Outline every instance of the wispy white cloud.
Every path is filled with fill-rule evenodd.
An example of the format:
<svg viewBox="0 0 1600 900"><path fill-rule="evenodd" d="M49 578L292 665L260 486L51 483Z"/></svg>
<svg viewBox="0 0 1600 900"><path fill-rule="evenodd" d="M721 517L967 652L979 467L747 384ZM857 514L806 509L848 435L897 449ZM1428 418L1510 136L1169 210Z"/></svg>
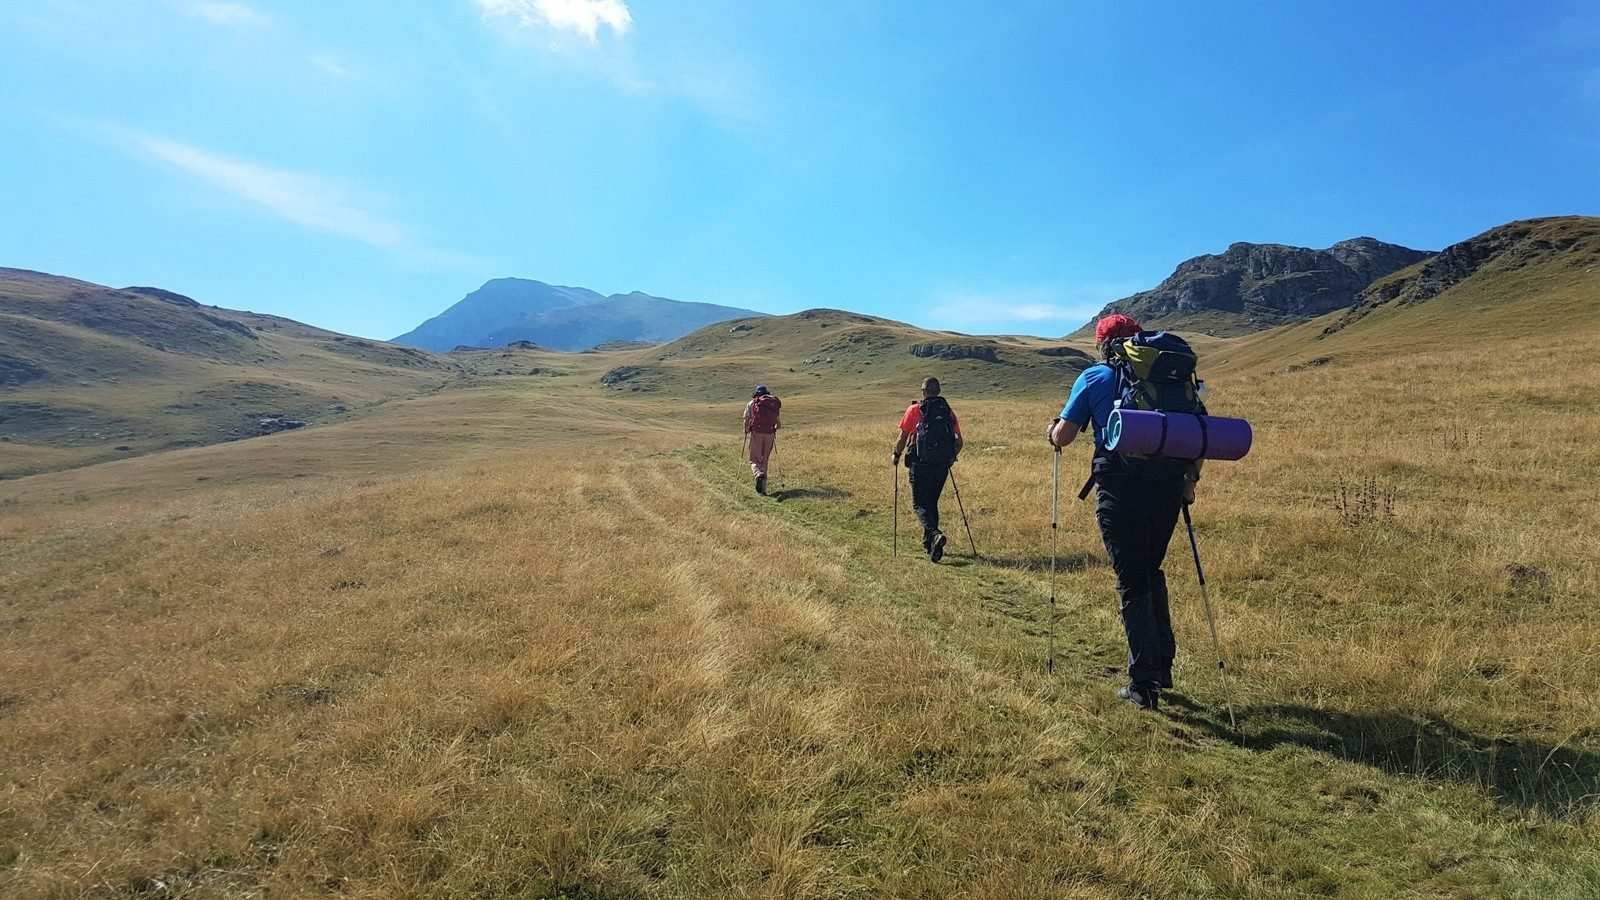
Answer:
<svg viewBox="0 0 1600 900"><path fill-rule="evenodd" d="M266 16L248 5L236 2L220 2L220 0L196 0L179 5L184 12L219 26L241 28L253 27L265 24L267 20Z"/></svg>
<svg viewBox="0 0 1600 900"><path fill-rule="evenodd" d="M314 68L326 74L336 78L348 78L351 73L348 67L338 59L330 55L320 54L312 57L311 62Z"/></svg>
<svg viewBox="0 0 1600 900"><path fill-rule="evenodd" d="M500 34L513 46L536 46L548 52L540 56L545 62L607 79L622 93L685 102L714 118L739 125L751 125L762 121L753 69L736 54L713 46L696 46L691 52L672 44L643 48L630 42L600 41L601 32L608 27L616 37L631 32L633 16L625 0L471 0L486 23L499 26Z"/></svg>
<svg viewBox="0 0 1600 900"><path fill-rule="evenodd" d="M555 33L570 32L580 35L592 43L598 41L600 29L608 26L614 34L621 35L629 32L633 21L631 12L624 0L472 0L486 19L510 22L515 27L541 29Z"/></svg>
<svg viewBox="0 0 1600 900"><path fill-rule="evenodd" d="M146 158L173 166L207 185L244 200L277 217L313 231L353 240L415 262L437 265L455 265L475 262L470 257L421 245L400 223L369 211L353 189L336 179L255 164L160 136L136 131L119 130Z"/></svg>
<svg viewBox="0 0 1600 900"><path fill-rule="evenodd" d="M1130 283L1100 283L1076 285L1037 285L1007 286L978 290L959 290L938 292L929 308L928 321L936 327L998 331L1021 330L1057 334L1077 328L1110 302L1136 292L1140 286Z"/></svg>

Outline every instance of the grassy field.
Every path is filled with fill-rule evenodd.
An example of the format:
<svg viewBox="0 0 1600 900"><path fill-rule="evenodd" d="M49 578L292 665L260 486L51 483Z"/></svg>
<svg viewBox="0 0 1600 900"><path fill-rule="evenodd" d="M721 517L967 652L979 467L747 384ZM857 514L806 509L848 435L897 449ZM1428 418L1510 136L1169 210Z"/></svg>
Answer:
<svg viewBox="0 0 1600 900"><path fill-rule="evenodd" d="M1327 321L1206 348L1212 407L1253 419L1258 447L1245 461L1209 467L1195 511L1241 730L1231 731L1182 531L1169 559L1180 648L1175 690L1159 715L1114 700L1124 656L1111 582L1088 506L1073 499L1087 464L1082 446L1063 454L1055 674L1043 670L1049 613L1051 455L1042 438L1072 375L1041 368L1021 398L996 390L971 360L881 358L883 381L866 387L793 373L771 498L756 497L738 457L736 415L757 361L572 354L558 374L517 372L535 360L484 356L472 377L349 423L0 482L0 896L1055 897L1593 897L1600 893L1600 661L1594 642L1600 524L1590 481L1600 462L1587 412L1600 404L1599 337L1591 268L1530 266L1319 338ZM900 557L891 556L892 426L922 371L943 376L971 442L955 473L981 557L972 557L947 490L951 555L938 567L917 555L907 504ZM660 367L646 391L597 383L619 361ZM1550 352L1549 328L1517 330L1533 316L1562 324L1562 353Z"/></svg>

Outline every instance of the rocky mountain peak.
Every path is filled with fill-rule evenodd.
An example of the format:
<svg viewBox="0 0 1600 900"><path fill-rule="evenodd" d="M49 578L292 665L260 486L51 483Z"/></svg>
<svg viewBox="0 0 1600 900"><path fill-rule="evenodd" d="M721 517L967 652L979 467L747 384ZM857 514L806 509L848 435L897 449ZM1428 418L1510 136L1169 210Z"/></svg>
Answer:
<svg viewBox="0 0 1600 900"><path fill-rule="evenodd" d="M1234 242L1223 253L1198 256L1182 263L1156 288L1111 303L1099 315L1117 311L1136 317L1148 328L1186 329L1220 335L1238 334L1306 319L1351 305L1359 293L1376 280L1432 255L1428 253L1362 236L1340 242L1324 250L1278 244Z"/></svg>

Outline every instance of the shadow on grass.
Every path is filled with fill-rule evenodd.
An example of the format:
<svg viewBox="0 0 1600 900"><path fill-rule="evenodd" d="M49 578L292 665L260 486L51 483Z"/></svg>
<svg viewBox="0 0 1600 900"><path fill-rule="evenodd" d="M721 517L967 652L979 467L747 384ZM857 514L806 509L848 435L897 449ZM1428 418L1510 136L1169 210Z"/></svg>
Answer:
<svg viewBox="0 0 1600 900"><path fill-rule="evenodd" d="M1536 741L1488 738L1467 732L1448 723L1397 712L1358 713L1293 704L1270 704L1238 710L1245 734L1241 745L1254 750L1268 750L1281 746L1301 746L1394 774L1475 787L1503 806L1563 818L1580 818L1600 812L1600 752ZM1173 713L1172 719L1211 731L1218 738L1240 743L1239 737L1226 728L1225 710L1207 710L1190 701L1174 697L1177 706L1194 714Z"/></svg>
<svg viewBox="0 0 1600 900"><path fill-rule="evenodd" d="M997 567L1014 569L1036 573L1040 572L1048 574L1051 567L1051 557L1047 554L1016 556L986 556L985 561ZM1101 556L1093 554L1063 554L1056 557L1056 571L1063 573L1080 571L1089 567L1103 565L1104 561Z"/></svg>
<svg viewBox="0 0 1600 900"><path fill-rule="evenodd" d="M850 492L838 488L828 487L820 487L818 488L791 488L775 491L770 494L777 502L801 499L821 499L826 500L847 498L851 496Z"/></svg>

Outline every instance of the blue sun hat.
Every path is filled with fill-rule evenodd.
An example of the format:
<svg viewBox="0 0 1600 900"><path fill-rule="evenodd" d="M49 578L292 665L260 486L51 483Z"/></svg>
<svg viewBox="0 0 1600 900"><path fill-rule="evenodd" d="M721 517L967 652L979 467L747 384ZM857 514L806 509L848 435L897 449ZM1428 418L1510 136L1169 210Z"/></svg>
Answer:
<svg viewBox="0 0 1600 900"><path fill-rule="evenodd" d="M757 385L752 395L754 397L758 397L769 393L767 386L763 385Z"/></svg>

